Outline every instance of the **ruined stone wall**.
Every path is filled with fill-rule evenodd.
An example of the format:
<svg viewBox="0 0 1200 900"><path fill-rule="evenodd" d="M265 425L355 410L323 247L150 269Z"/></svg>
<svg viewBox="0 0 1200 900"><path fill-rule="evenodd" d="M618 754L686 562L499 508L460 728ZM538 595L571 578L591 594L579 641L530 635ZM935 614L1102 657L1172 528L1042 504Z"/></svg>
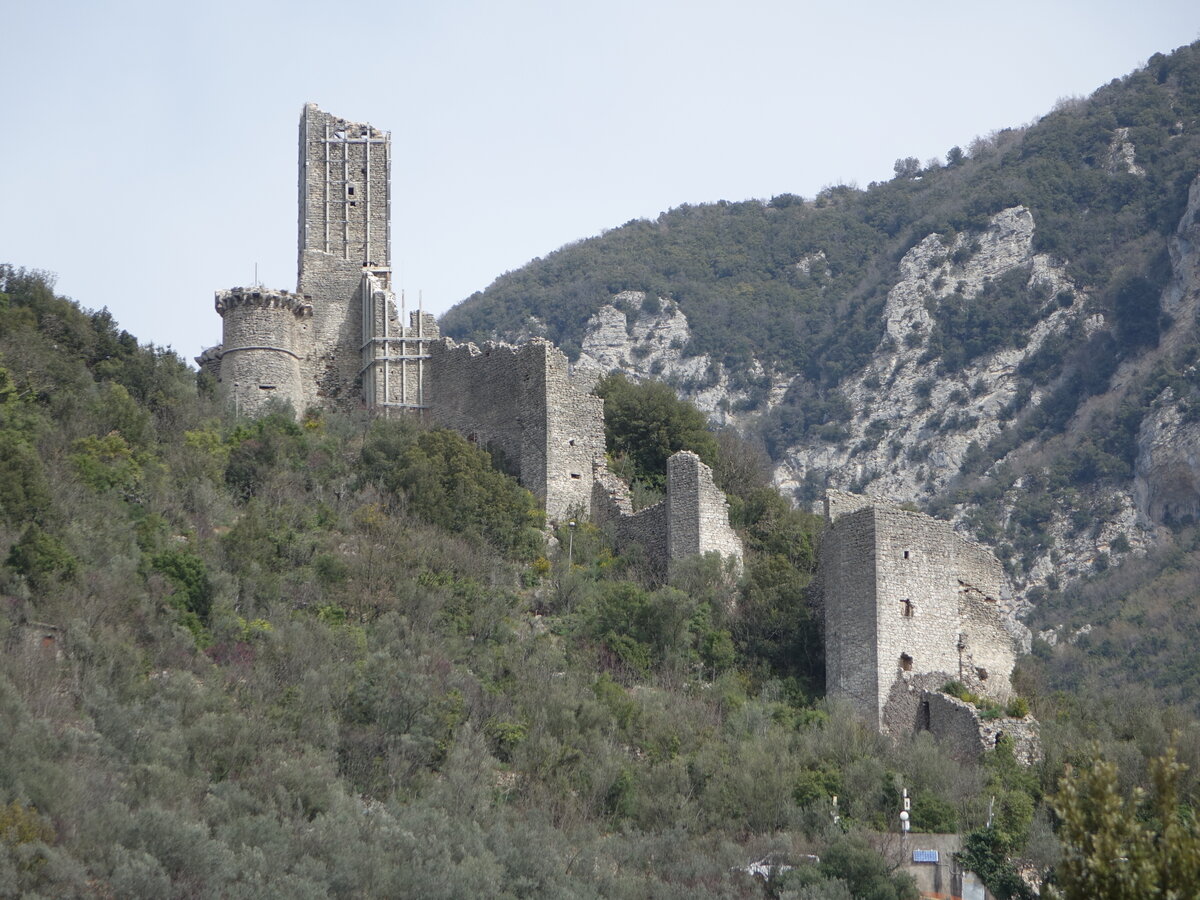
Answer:
<svg viewBox="0 0 1200 900"><path fill-rule="evenodd" d="M881 699L877 678L876 613L875 517L872 508L866 507L833 519L821 544L819 566L823 586L826 658L826 689L828 697L845 699L861 714L879 727Z"/></svg>
<svg viewBox="0 0 1200 900"><path fill-rule="evenodd" d="M628 486L602 463L597 463L593 469L593 475L591 505L591 518L594 523L602 526L611 525L615 528L619 520L633 515L632 502Z"/></svg>
<svg viewBox="0 0 1200 900"><path fill-rule="evenodd" d="M667 465L666 499L633 514L627 485L601 465L597 465L593 478L591 509L593 521L613 528L616 545L621 550L637 545L642 548L651 569L660 577L666 577L674 561L711 552L733 558L739 566L743 557L743 548L740 539L728 523L728 505L724 495L713 482L711 469L692 451L680 451L669 458Z"/></svg>
<svg viewBox="0 0 1200 900"><path fill-rule="evenodd" d="M886 697L893 683L904 670L920 673L947 673L955 678L961 676L960 637L963 633L959 605L959 580L978 581L980 573L972 572L959 553L962 540L945 524L919 513L881 505L873 507L876 524L877 614L877 677L881 696Z"/></svg>
<svg viewBox="0 0 1200 900"><path fill-rule="evenodd" d="M445 338L430 345L428 402L433 420L501 454L500 464L515 470L522 484L540 498L551 521L560 521L573 514L588 515L591 508L593 467L604 457L603 402L596 397L578 392L569 382L566 357L548 341L536 340L517 348L501 344L461 345Z"/></svg>
<svg viewBox="0 0 1200 900"><path fill-rule="evenodd" d="M310 251L363 266L382 268L390 265L390 134L377 130L368 124L351 122L323 111L314 104L306 104L300 122L299 217L299 279L303 279L306 263L304 252Z"/></svg>
<svg viewBox="0 0 1200 900"><path fill-rule="evenodd" d="M878 501L856 502L851 495L835 495L827 500L830 511L847 510L833 521L822 546L821 575L826 608L827 689L831 696L845 696L883 730L906 729L912 715L908 698L893 714L886 706L907 696L910 686L906 679L925 674L961 680L977 691L1004 702L1009 696L1016 646L996 603L1003 588L1003 572L998 561L983 548L958 536L948 525L923 514Z"/></svg>
<svg viewBox="0 0 1200 900"><path fill-rule="evenodd" d="M928 709L928 728L951 757L963 761L972 761L978 758L985 749L980 733L978 716L974 708L962 700L937 692L927 692L924 699Z"/></svg>
<svg viewBox="0 0 1200 900"><path fill-rule="evenodd" d="M667 517L668 557L672 560L713 552L740 560L743 552L741 541L729 524L727 499L714 483L711 469L692 451L680 451L669 458L667 466Z"/></svg>
<svg viewBox="0 0 1200 900"><path fill-rule="evenodd" d="M224 389L241 413L255 416L272 398L291 403L298 412L306 406L302 374L302 357L313 310L304 298L286 291L235 288L216 293L215 306L223 321L223 342L219 351L219 373Z"/></svg>
<svg viewBox="0 0 1200 900"><path fill-rule="evenodd" d="M362 303L362 322L360 374L362 396L368 408L392 410L398 408L417 409L425 407L425 380L428 358L428 344L441 336L435 316L417 311L410 313L405 324L403 307L398 310L394 294L387 288L385 280L370 272L364 272L359 293Z"/></svg>
<svg viewBox="0 0 1200 900"><path fill-rule="evenodd" d="M654 573L661 578L666 576L669 568L668 521L666 500L660 502L619 520L616 526L616 545L619 550L626 550L631 546L641 547L647 562Z"/></svg>
<svg viewBox="0 0 1200 900"><path fill-rule="evenodd" d="M963 761L974 761L987 751L995 748L1003 736L1012 740L1014 757L1023 765L1033 765L1042 758L1038 724L1032 717L1019 718L1003 717L983 721L974 706L956 698L934 691L926 691L922 697L927 711L927 727L953 758Z"/></svg>
<svg viewBox="0 0 1200 900"><path fill-rule="evenodd" d="M543 349L546 360L544 379L546 414L546 516L553 521L576 513L587 515L590 511L593 470L597 462L605 459L606 446L604 434L603 401L594 395L580 391L571 380L566 356L551 344L544 344Z"/></svg>

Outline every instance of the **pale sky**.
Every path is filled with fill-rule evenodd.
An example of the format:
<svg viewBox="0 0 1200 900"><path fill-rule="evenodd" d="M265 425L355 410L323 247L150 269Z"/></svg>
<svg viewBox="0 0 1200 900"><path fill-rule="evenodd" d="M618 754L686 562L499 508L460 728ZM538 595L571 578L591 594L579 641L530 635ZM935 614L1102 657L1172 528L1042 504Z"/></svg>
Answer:
<svg viewBox="0 0 1200 900"><path fill-rule="evenodd" d="M1200 39L1200 4L1193 0L1034 0L829 3L773 0L571 0L315 3L304 0L8 0L1 21L0 107L7 122L0 144L0 261L55 272L58 290L92 309L107 306L124 329L190 358L221 339L212 292L258 279L270 288L295 288L297 124L304 102L393 133L393 268L412 305L421 291L426 308L439 314L505 272L569 243L685 203L762 198L785 192L811 197L825 185L888 180L897 157L928 159L998 128L1030 123L1061 98L1086 94L1161 53Z"/></svg>

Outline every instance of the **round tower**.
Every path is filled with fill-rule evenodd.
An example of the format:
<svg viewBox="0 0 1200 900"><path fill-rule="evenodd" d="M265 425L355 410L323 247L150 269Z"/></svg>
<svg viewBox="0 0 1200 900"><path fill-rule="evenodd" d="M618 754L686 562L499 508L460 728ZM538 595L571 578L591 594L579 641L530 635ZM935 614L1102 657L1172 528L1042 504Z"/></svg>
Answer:
<svg viewBox="0 0 1200 900"><path fill-rule="evenodd" d="M272 399L290 402L297 413L301 413L313 398L308 397L301 380L301 365L308 321L312 315L312 306L303 296L286 291L239 287L216 293L215 308L223 319L223 340L220 363L220 379L225 392L240 414L255 415Z"/></svg>

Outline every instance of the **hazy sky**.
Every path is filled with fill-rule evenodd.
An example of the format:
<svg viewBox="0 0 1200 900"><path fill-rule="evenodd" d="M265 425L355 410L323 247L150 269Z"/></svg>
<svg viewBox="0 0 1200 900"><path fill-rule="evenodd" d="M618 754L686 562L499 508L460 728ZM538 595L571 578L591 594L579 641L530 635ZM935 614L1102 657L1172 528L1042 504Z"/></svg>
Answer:
<svg viewBox="0 0 1200 900"><path fill-rule="evenodd" d="M172 347L189 358L221 338L213 290L261 281L270 287L295 288L297 123L304 102L393 133L393 267L412 304L422 290L427 309L440 313L505 272L570 242L680 204L817 192L825 185L889 179L896 157L930 158L998 128L1029 123L1066 96L1084 95L1163 52L1200 38L1200 4L1193 0L839 2L674 0L529 2L230 0L17 0L4 4L0 104L7 123L0 144L0 261L57 272L59 290L90 308L107 307L138 339Z"/></svg>

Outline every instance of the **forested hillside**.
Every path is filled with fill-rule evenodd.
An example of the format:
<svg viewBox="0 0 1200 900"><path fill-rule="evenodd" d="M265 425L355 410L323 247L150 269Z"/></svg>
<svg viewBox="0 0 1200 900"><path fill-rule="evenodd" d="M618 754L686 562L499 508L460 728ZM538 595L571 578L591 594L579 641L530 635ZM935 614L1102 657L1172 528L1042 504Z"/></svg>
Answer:
<svg viewBox="0 0 1200 900"><path fill-rule="evenodd" d="M743 583L702 560L668 584L650 582L639 559L615 556L601 533L585 525L547 545L534 498L461 437L414 423L280 413L253 422L232 418L179 359L120 332L107 312L91 313L54 294L46 276L5 267L0 277L0 896L108 897L541 896L761 896L757 881L736 869L773 851L828 847L831 859L804 878L875 885L881 896L910 896L860 836L826 834L823 784L854 762L864 787L846 809L849 821L879 825L890 806L894 773L912 767L840 712L821 710L818 636L802 594L812 566L816 519L790 511L742 453L715 459L721 444L701 428L694 438L730 488L751 554ZM976 823L981 800L968 790L936 791L939 815ZM646 401L629 396L624 406L631 418ZM780 836L807 821L808 837ZM924 756L960 772L927 746Z"/></svg>
<svg viewBox="0 0 1200 900"><path fill-rule="evenodd" d="M659 582L636 552L616 553L607 534L585 522L549 535L535 499L461 436L415 422L282 409L252 422L220 402L212 382L54 290L51 275L0 267L0 897L679 897L914 898L896 831L902 790L909 791L913 830L964 834L964 860L1001 897L1031 897L1029 882L1055 881L1069 899L1191 890L1200 874L1200 656L1200 473L1189 460L1200 457L1200 187L1200 45L1176 51L1029 126L977 139L933 165L901 158L889 183L677 209L570 246L505 277L445 317L457 336L548 334L582 362L623 371L602 381L611 467L632 482L638 504L654 502L668 452L691 448L712 465L748 554L742 575L700 558ZM801 509L828 483L920 504L996 549L1019 590L1009 601L1040 634L1013 681L1041 724L1045 760L1024 770L1003 740L976 765L952 761L927 733L892 744L824 698L819 608L809 590L823 523ZM648 375L706 403L705 416Z"/></svg>
<svg viewBox="0 0 1200 900"><path fill-rule="evenodd" d="M1151 778L1147 763L1175 739L1192 772L1175 780L1170 809L1197 796L1200 732L1192 718L1147 701L1133 718L1094 684L1070 696L1052 692L1037 665L1017 677L1045 724L1046 763L1023 771L1004 744L975 766L950 760L927 734L892 744L823 698L820 637L806 588L811 576L820 520L793 510L766 482L767 465L735 434L706 432L696 411L657 389L609 380L613 464L651 493L664 455L679 441L712 461L749 552L741 579L703 558L659 584L637 557L616 555L603 533L585 524L546 540L535 500L463 438L415 422L290 413L240 421L172 354L140 345L103 311L92 313L53 293L49 277L3 266L0 280L0 897L914 897L894 834L901 788L909 790L915 830L969 832L967 861L1004 896L1029 896L1009 858L1044 876L1059 858L1047 804L1067 763L1103 754L1120 761L1124 790ZM649 418L672 426L646 437Z"/></svg>
<svg viewBox="0 0 1200 900"><path fill-rule="evenodd" d="M832 186L811 199L791 195L681 207L570 245L505 276L445 315L444 330L471 339L545 333L587 365L663 379L771 455L777 486L806 509L828 485L914 503L990 547L1003 560L1016 591L1010 605L1041 635L1036 650L1061 687L1106 683L1148 688L1197 710L1197 629L1195 524L1200 516L1200 158L1200 43L1152 57L1144 67L1081 98L1065 99L1037 122L966 140L939 160L896 159L895 178L883 184Z"/></svg>

